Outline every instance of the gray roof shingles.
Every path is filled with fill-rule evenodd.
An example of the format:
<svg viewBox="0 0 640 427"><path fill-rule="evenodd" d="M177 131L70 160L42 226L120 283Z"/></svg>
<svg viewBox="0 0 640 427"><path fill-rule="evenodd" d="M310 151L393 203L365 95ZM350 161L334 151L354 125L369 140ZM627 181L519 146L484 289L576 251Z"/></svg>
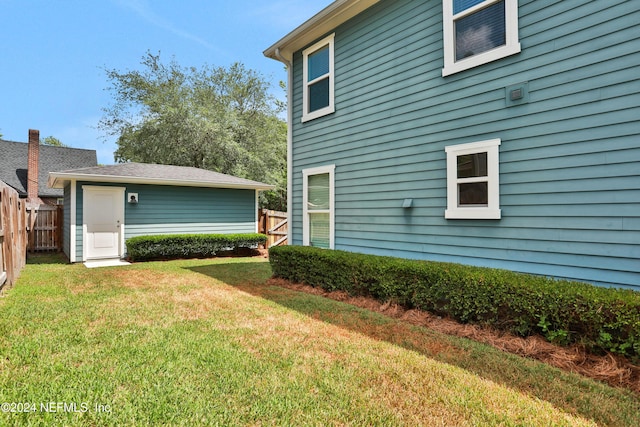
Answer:
<svg viewBox="0 0 640 427"><path fill-rule="evenodd" d="M103 176L119 182L125 182L129 179L154 181L159 181L163 183L174 182L178 184L188 182L199 183L204 186L257 187L255 188L271 187L270 185L216 172L193 167L140 163L131 163L118 164L60 171L61 174L89 179L94 176L98 182Z"/></svg>
<svg viewBox="0 0 640 427"><path fill-rule="evenodd" d="M63 197L63 189L48 188L47 184L49 173L64 170L97 166L97 155L95 150L39 145L39 151L38 192L40 197ZM28 143L8 141L0 139L0 180L12 187L22 196L27 196L27 177Z"/></svg>

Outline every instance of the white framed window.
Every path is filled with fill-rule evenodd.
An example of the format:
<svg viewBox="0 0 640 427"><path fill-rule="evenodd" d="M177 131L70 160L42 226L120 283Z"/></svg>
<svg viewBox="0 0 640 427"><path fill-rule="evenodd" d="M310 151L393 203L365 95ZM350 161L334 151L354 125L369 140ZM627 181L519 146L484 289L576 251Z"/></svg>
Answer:
<svg viewBox="0 0 640 427"><path fill-rule="evenodd" d="M445 147L447 167L447 208L445 212L445 219L501 219L501 212L499 198L499 147L502 142L499 138L485 141L449 146Z"/></svg>
<svg viewBox="0 0 640 427"><path fill-rule="evenodd" d="M303 110L302 123L335 112L334 97L334 82L335 78L334 67L334 42L335 34L332 34L303 51Z"/></svg>
<svg viewBox="0 0 640 427"><path fill-rule="evenodd" d="M444 66L441 75L446 76L520 52L521 49L518 36L518 5L517 0L443 0Z"/></svg>
<svg viewBox="0 0 640 427"><path fill-rule="evenodd" d="M303 175L303 245L308 246L312 246L330 249L334 249L334 231L335 211L334 206L335 188L334 183L335 165L330 165L314 168L306 169L302 171Z"/></svg>

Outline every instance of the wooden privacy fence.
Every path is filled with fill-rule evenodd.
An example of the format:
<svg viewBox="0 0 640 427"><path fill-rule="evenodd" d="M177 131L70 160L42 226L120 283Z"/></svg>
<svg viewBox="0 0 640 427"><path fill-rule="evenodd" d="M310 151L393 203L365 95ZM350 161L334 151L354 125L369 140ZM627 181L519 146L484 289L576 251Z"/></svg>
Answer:
<svg viewBox="0 0 640 427"><path fill-rule="evenodd" d="M269 248L273 246L286 245L287 241L288 226L287 221L287 213L264 209L260 209L259 212L258 232L265 234L268 236L266 248Z"/></svg>
<svg viewBox="0 0 640 427"><path fill-rule="evenodd" d="M58 251L62 249L62 241L63 207L59 206L39 205L41 206L29 208L27 212L28 235L28 248L29 252L44 251Z"/></svg>
<svg viewBox="0 0 640 427"><path fill-rule="evenodd" d="M16 281L22 268L23 268L26 262L26 250L27 242L25 201L19 199L18 193L13 189L0 181L0 289L4 286L12 286Z"/></svg>

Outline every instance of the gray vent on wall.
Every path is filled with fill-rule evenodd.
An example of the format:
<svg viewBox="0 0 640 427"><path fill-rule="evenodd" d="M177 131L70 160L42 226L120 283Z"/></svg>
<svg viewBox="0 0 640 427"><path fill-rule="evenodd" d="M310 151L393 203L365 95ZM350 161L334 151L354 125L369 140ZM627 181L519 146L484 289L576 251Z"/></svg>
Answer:
<svg viewBox="0 0 640 427"><path fill-rule="evenodd" d="M528 103L529 99L529 93L528 82L524 82L509 86L505 90L506 105L509 107L523 104Z"/></svg>

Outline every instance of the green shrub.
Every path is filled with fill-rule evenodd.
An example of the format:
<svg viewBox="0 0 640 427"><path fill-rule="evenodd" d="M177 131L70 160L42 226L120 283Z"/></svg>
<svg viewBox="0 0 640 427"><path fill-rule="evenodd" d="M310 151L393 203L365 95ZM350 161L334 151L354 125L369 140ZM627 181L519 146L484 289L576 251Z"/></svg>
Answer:
<svg viewBox="0 0 640 427"><path fill-rule="evenodd" d="M140 261L156 259L202 258L215 256L219 252L225 250L237 250L243 248L255 248L266 243L267 236L263 234L251 233L249 234L193 234L140 236L131 238L126 241L128 257L134 261Z"/></svg>
<svg viewBox="0 0 640 427"><path fill-rule="evenodd" d="M524 274L503 270L445 263L410 260L296 246L283 246L270 249L269 256L274 276L330 290L342 290L354 295L370 296L382 301L391 301L409 308L416 308L450 316L456 320L487 325L523 336L541 334L550 341L563 345L580 344L593 352L608 351L626 356L637 363L640 359L640 293L631 290L607 288L582 283Z"/></svg>

